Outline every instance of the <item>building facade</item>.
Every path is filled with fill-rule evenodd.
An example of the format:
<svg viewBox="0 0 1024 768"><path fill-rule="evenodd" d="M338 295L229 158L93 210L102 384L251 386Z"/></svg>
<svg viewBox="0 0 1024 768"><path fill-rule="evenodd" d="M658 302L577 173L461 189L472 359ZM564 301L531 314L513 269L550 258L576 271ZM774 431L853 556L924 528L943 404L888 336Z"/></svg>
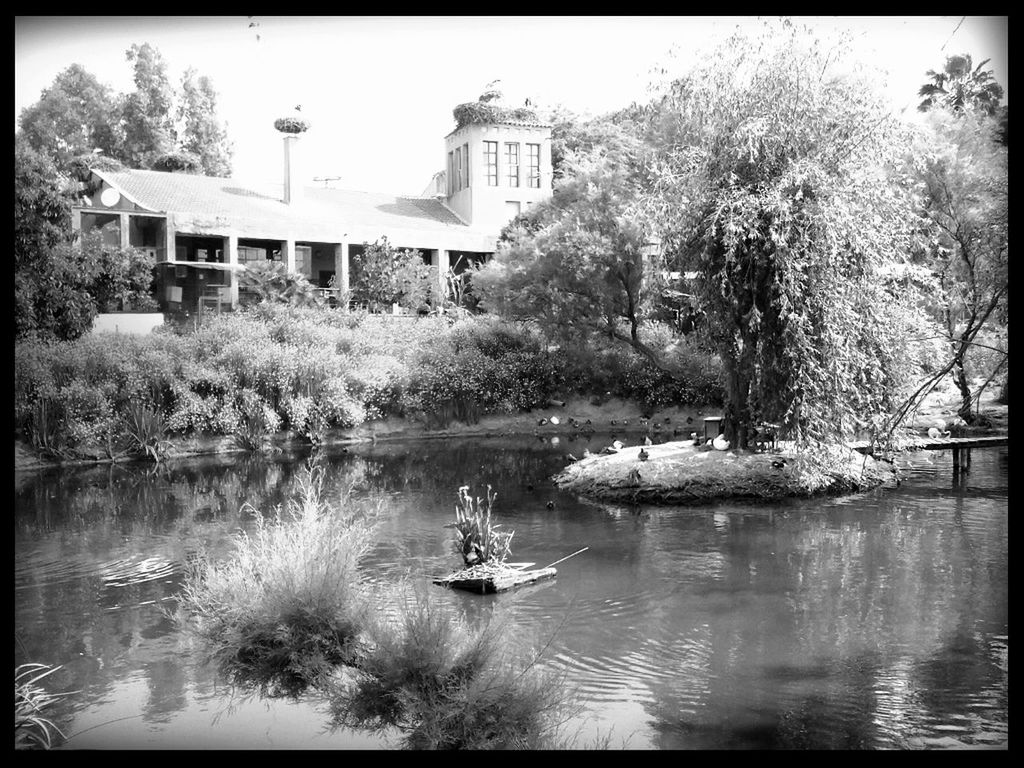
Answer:
<svg viewBox="0 0 1024 768"><path fill-rule="evenodd" d="M293 133L283 136L283 183L256 185L225 178L144 170L92 171L81 202L72 208L72 226L80 232L100 231L108 243L147 250L156 265L157 300L163 310L187 310L215 301L218 308L237 308L239 300L238 272L253 262L278 260L326 291L348 292L351 258L367 244L386 238L392 246L419 250L435 270L437 289L441 293L449 266L460 271L470 262L485 260L494 252L499 231L515 215L551 195L550 125L509 121L461 126L445 138L446 169L436 175L424 194L416 197L303 186L300 180L301 138Z"/></svg>

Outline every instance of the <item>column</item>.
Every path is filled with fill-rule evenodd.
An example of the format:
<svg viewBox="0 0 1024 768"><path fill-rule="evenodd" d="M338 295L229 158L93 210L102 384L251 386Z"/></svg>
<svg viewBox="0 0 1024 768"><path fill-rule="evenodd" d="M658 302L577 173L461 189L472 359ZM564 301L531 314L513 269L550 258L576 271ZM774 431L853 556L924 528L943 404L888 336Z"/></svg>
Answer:
<svg viewBox="0 0 1024 768"><path fill-rule="evenodd" d="M225 259L225 263L229 265L238 265L238 239L237 235L230 235L223 238L223 248ZM232 309L237 309L238 303L238 299L239 283L237 271L233 269L228 272L228 284L230 305Z"/></svg>
<svg viewBox="0 0 1024 768"><path fill-rule="evenodd" d="M164 241L164 255L163 260L167 260L171 261L176 260L176 246L175 231L170 217L165 218Z"/></svg>
<svg viewBox="0 0 1024 768"><path fill-rule="evenodd" d="M436 278L436 297L439 302L444 300L447 288L446 275L450 265L450 254L448 250L440 247L432 250L431 255L431 267L436 269L435 280Z"/></svg>
<svg viewBox="0 0 1024 768"><path fill-rule="evenodd" d="M294 273L296 269L296 253L295 249L296 243L295 239L290 238L282 242L282 257L288 273Z"/></svg>
<svg viewBox="0 0 1024 768"><path fill-rule="evenodd" d="M340 305L342 309L347 309L348 294L350 289L349 260L349 245L346 241L335 245L335 288L340 289Z"/></svg>
<svg viewBox="0 0 1024 768"><path fill-rule="evenodd" d="M119 214L120 244L120 248L125 249L129 247L130 243L130 239L129 228L130 224L129 219L129 215L126 211Z"/></svg>

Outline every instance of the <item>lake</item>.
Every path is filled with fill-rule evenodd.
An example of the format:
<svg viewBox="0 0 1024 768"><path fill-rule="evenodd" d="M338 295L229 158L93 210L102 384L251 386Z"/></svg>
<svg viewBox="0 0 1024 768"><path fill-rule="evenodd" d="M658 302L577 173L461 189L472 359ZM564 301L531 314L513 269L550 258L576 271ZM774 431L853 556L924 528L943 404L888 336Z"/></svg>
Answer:
<svg viewBox="0 0 1024 768"><path fill-rule="evenodd" d="M499 621L544 647L541 664L563 673L584 709L569 726L579 748L606 739L611 748L658 749L846 748L941 748L963 744L1005 747L1008 739L1008 448L975 450L970 472L955 481L949 452L921 452L904 457L902 485L847 497L760 505L728 503L699 507L634 507L590 502L556 490L549 478L589 443L529 437L367 443L325 451L329 499L352 487L355 496L384 495L379 541L365 563L372 578L386 584L401 574L440 593L473 622ZM312 693L298 701L262 700L231 690L203 660L201 650L167 618L191 555L203 549L225 556L236 532L253 526L245 503L265 512L290 499L303 456L265 458L233 456L15 474L15 660L64 666L47 680L51 690L75 691L51 711L72 749L274 748L388 748L393 737L329 728L325 702ZM489 483L497 492L495 519L514 531L512 559L546 565L585 546L589 550L560 564L557 578L498 595L472 596L428 584L459 564L449 547L457 488L467 484L481 496ZM610 442L609 436L593 435L592 451Z"/></svg>

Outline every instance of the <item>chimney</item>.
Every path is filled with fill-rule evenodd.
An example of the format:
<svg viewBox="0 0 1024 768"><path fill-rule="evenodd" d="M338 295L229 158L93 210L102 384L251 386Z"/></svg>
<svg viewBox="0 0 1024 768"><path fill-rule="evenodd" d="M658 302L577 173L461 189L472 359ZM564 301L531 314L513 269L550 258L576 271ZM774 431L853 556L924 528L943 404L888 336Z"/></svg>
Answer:
<svg viewBox="0 0 1024 768"><path fill-rule="evenodd" d="M287 204L292 204L301 200L302 196L301 176L299 167L298 148L299 135L295 134L286 134L283 139L284 143L284 190L283 201Z"/></svg>

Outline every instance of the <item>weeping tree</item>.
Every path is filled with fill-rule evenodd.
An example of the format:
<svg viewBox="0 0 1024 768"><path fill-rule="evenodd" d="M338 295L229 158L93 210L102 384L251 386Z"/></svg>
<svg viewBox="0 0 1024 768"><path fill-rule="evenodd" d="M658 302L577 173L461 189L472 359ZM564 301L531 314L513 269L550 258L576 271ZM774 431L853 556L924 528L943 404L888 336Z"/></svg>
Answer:
<svg viewBox="0 0 1024 768"><path fill-rule="evenodd" d="M755 39L738 32L684 77L670 82L648 110L648 140L657 150L650 204L662 229L669 267L697 271L696 290L708 318L708 329L726 370L725 434L738 447L746 447L754 425L771 421L800 444L847 437L893 409L909 378L906 344L919 317L895 266L910 254L918 226L910 180L893 172L906 138L868 74L850 63L847 41L822 42L789 21L771 26Z"/></svg>

